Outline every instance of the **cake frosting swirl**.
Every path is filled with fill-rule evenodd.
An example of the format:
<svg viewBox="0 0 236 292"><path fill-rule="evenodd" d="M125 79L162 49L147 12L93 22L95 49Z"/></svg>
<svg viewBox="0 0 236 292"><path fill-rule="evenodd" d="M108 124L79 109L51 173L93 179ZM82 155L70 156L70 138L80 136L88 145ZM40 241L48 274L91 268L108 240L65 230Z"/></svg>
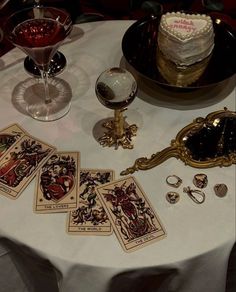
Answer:
<svg viewBox="0 0 236 292"><path fill-rule="evenodd" d="M188 66L200 61L208 57L211 53L214 47L214 31L213 27L212 20L209 16L202 14L189 14L178 12L168 12L162 16L160 22L158 33L158 44L159 48L165 57L173 62L177 65L182 66Z"/></svg>

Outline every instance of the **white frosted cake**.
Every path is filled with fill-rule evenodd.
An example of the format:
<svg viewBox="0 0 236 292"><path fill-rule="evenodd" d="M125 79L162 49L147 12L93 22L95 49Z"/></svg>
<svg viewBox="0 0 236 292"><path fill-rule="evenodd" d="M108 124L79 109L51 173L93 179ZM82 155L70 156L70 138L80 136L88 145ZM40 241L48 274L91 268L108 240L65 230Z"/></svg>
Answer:
<svg viewBox="0 0 236 292"><path fill-rule="evenodd" d="M206 15L194 14L187 14L179 12L168 12L161 17L158 33L158 45L159 49L166 58L173 62L178 66L188 66L201 61L206 58L210 55L214 47L214 31L212 21L210 17Z"/></svg>

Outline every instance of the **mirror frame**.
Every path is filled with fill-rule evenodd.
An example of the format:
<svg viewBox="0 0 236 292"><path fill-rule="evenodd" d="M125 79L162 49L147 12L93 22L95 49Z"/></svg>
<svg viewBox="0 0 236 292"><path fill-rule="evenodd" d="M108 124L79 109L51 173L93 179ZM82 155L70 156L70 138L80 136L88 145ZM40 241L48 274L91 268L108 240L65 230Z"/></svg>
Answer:
<svg viewBox="0 0 236 292"><path fill-rule="evenodd" d="M150 158L143 157L136 159L134 165L121 172L120 175L126 175L131 174L139 170L147 170L155 167L159 165L168 159L172 157L182 160L186 165L197 168L209 168L218 166L221 167L227 167L236 164L236 153L232 153L218 157L214 158L210 158L206 160L202 161L195 160L191 157L189 149L185 146L184 139L187 135L192 134L202 129L205 124L212 123L217 119L224 117L236 117L236 112L230 111L226 108L209 114L205 118L201 117L196 118L193 122L184 127L177 135L176 138L171 141L171 145L159 152L152 154Z"/></svg>

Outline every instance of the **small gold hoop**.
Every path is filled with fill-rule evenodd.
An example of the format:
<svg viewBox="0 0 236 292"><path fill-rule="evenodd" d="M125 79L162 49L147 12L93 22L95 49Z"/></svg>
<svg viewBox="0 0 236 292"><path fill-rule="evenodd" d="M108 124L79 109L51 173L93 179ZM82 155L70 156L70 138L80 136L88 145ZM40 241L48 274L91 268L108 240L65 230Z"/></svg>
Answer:
<svg viewBox="0 0 236 292"><path fill-rule="evenodd" d="M182 183L182 179L180 178L176 175L169 175L168 177L167 175L166 182L169 186L175 187L173 188L178 188L181 184Z"/></svg>
<svg viewBox="0 0 236 292"><path fill-rule="evenodd" d="M191 190L189 186L188 187L184 187L183 190L186 194L187 193L190 198L197 204L202 204L205 200L205 193L203 191L199 190Z"/></svg>

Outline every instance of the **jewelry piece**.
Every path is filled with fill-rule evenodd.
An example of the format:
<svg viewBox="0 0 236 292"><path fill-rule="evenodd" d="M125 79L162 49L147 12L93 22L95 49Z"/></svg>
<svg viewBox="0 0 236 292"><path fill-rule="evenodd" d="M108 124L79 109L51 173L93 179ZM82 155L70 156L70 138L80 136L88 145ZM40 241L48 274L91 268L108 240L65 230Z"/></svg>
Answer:
<svg viewBox="0 0 236 292"><path fill-rule="evenodd" d="M228 189L226 185L222 183L223 184L217 184L214 186L214 190L215 194L219 197L224 197L227 193Z"/></svg>
<svg viewBox="0 0 236 292"><path fill-rule="evenodd" d="M202 174L197 174L194 176L193 183L197 188L205 188L207 186L208 182L207 175L205 174L200 173Z"/></svg>
<svg viewBox="0 0 236 292"><path fill-rule="evenodd" d="M170 204L174 204L178 202L180 198L179 194L177 192L173 192L171 191L166 194L166 199Z"/></svg>
<svg viewBox="0 0 236 292"><path fill-rule="evenodd" d="M171 186L177 188L181 185L182 181L183 180L178 177L179 176L173 175L169 175L166 179L166 183Z"/></svg>
<svg viewBox="0 0 236 292"><path fill-rule="evenodd" d="M198 204L202 204L205 200L205 193L203 191L197 190L191 190L189 186L184 188L183 187L183 191L188 194L188 195L194 202Z"/></svg>

